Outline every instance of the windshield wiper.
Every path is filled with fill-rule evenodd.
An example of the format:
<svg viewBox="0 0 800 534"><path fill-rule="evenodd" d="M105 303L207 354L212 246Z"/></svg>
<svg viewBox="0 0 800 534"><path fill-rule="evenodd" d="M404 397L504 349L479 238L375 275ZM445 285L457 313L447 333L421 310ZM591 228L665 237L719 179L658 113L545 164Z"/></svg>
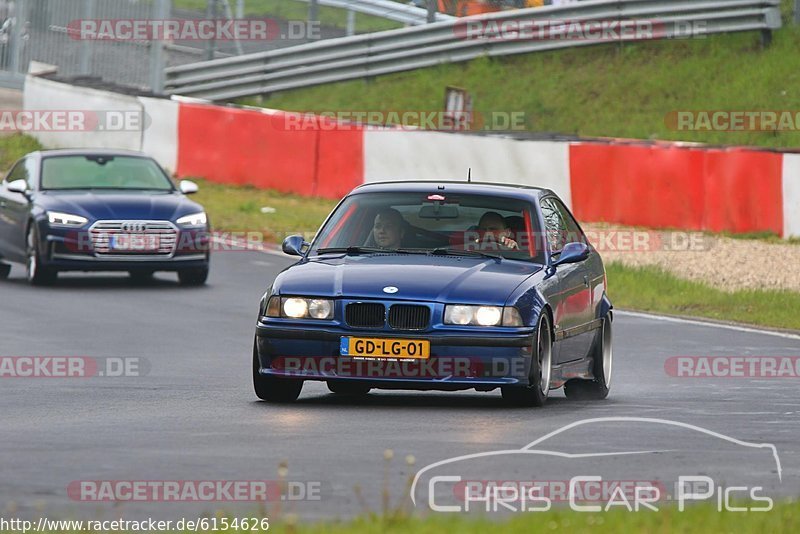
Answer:
<svg viewBox="0 0 800 534"><path fill-rule="evenodd" d="M340 247L322 248L317 250L317 254L342 253L352 255L378 253L395 252L394 250L374 247L368 247L353 246L349 247Z"/></svg>
<svg viewBox="0 0 800 534"><path fill-rule="evenodd" d="M430 251L429 254L434 255L446 255L470 257L481 257L494 259L499 261L503 259L502 256L490 254L478 251L453 249L440 247Z"/></svg>

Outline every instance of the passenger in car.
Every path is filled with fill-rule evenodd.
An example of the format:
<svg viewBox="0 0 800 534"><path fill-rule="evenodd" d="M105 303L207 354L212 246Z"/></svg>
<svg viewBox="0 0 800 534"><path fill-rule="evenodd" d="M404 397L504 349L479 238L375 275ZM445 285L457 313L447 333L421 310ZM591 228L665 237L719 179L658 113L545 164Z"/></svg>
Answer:
<svg viewBox="0 0 800 534"><path fill-rule="evenodd" d="M478 224L478 231L481 236L478 241L483 248L493 248L503 250L519 250L517 242L512 237L512 232L504 218L498 212L490 211L483 214Z"/></svg>

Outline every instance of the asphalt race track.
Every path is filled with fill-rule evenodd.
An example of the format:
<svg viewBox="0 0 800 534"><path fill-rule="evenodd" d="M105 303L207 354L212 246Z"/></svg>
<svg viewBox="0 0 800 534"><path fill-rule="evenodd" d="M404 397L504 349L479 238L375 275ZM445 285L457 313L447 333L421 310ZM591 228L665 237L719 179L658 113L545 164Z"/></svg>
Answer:
<svg viewBox="0 0 800 534"><path fill-rule="evenodd" d="M289 259L259 252L220 252L213 257L209 286L197 289L179 287L173 275L159 274L153 284L137 287L123 275L62 275L56 288L29 288L18 265L8 281L0 282L0 356L84 356L96 358L142 358L147 376L76 378L0 378L0 507L16 506L18 517L67 516L179 519L225 508L241 516L256 506L250 503L100 503L71 500L66 492L71 482L89 480L275 480L281 461L288 462L288 480L320 483L320 499L282 504L281 514L290 509L304 519L344 517L381 507L381 491L388 485L394 503L405 494L409 476L425 465L459 455L503 449L517 449L572 422L593 418L624 417L657 418L691 424L744 441L774 444L781 460L782 480L770 489L778 496L799 494L800 484L800 397L797 378L768 379L676 378L665 373L665 361L671 356L800 356L800 338L622 313L615 318L615 369L611 397L605 402L570 402L558 390L543 409L508 408L498 393L376 392L359 401L337 398L321 383L307 383L298 404L274 406L257 401L252 391L250 371L255 316L260 295ZM721 483L760 469L775 482L775 465L753 463L716 443L706 434L655 424L616 421L576 427L558 445L582 452L657 450L661 465L646 453L624 457L625 469L642 468L635 476L660 476L660 470L692 465ZM505 456L469 464L487 479L514 475L514 457ZM613 459L593 458L595 468L614 467ZM386 448L395 451L389 469L383 455ZM413 469L404 462L407 454L416 457ZM423 500L417 507L430 514Z"/></svg>

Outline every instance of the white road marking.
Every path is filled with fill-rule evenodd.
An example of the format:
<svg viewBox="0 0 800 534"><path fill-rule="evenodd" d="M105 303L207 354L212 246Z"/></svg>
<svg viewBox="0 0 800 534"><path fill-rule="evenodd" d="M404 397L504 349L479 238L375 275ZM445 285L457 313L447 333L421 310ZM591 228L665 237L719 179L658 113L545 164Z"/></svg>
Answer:
<svg viewBox="0 0 800 534"><path fill-rule="evenodd" d="M614 314L670 322L725 329L742 332L768 335L790 339L800 340L800 334L794 334L786 332L781 332L750 327L735 325L722 324L700 320L682 318L658 315L647 313L618 310L614 310Z"/></svg>

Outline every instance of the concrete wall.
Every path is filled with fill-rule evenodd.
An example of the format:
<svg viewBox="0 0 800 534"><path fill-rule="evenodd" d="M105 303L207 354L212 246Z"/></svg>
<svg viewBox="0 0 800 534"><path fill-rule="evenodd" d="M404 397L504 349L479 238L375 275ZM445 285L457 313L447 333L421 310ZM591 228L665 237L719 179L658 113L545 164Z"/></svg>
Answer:
<svg viewBox="0 0 800 534"><path fill-rule="evenodd" d="M472 180L479 182L499 182L551 188L569 204L571 200L569 172L569 144L562 142L536 141L519 141L507 138L483 137L436 132L391 130L367 130L364 135L364 182L390 180L467 180L468 169L472 168Z"/></svg>
<svg viewBox="0 0 800 534"><path fill-rule="evenodd" d="M26 111L78 111L83 118L81 128L73 130L35 130L28 132L47 148L106 148L142 151L152 156L171 173L177 166L178 142L177 133L179 104L171 100L130 96L57 82L35 76L28 76L23 93L23 106Z"/></svg>

